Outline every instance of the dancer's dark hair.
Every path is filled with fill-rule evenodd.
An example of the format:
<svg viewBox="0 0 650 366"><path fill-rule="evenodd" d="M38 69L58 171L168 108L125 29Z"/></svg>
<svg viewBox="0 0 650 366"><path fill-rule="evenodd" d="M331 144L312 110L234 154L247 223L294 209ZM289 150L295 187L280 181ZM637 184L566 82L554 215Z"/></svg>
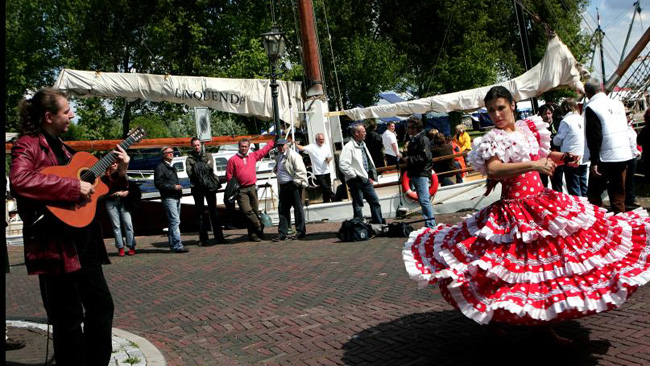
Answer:
<svg viewBox="0 0 650 366"><path fill-rule="evenodd" d="M487 106L488 102L495 100L499 98L503 98L507 99L509 103L513 103L514 99L510 91L506 88L502 86L494 86L489 90L484 99L485 106Z"/></svg>

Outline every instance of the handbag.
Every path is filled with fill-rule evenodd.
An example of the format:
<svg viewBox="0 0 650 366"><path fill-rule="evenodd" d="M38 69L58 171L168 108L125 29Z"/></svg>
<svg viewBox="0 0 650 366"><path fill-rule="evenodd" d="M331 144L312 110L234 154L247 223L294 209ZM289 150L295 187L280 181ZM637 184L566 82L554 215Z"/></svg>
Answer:
<svg viewBox="0 0 650 366"><path fill-rule="evenodd" d="M207 163L201 159L198 159L194 165L193 169L197 178L199 185L203 188L209 191L216 191L221 188L221 184Z"/></svg>
<svg viewBox="0 0 650 366"><path fill-rule="evenodd" d="M238 180L233 176L228 182L225 189L224 194L224 203L227 204L234 204L239 194L240 186Z"/></svg>

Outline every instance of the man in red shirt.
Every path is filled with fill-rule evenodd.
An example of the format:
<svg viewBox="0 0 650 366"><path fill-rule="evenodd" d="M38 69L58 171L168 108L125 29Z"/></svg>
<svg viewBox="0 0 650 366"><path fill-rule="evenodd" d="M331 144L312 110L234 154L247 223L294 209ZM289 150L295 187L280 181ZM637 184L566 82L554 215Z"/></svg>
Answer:
<svg viewBox="0 0 650 366"><path fill-rule="evenodd" d="M238 144L239 152L230 158L227 164L226 175L226 180L229 181L234 177L239 183L240 188L237 200L239 207L247 218L247 222L249 239L256 242L260 242L263 238L263 228L260 222L256 182L256 163L264 157L275 145L274 141L269 142L266 146L255 152L249 153L250 143L250 139L241 139Z"/></svg>

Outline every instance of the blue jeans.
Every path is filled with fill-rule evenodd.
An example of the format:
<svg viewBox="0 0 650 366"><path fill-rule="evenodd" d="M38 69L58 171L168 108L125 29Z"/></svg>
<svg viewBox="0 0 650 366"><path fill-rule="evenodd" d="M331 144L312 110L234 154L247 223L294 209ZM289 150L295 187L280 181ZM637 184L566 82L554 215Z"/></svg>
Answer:
<svg viewBox="0 0 650 366"><path fill-rule="evenodd" d="M435 217L433 211L430 200L429 190L430 182L430 177L414 177L410 179L415 189L418 196L418 200L422 209L422 213L425 219L427 219L425 222L425 226L431 228L435 227L436 225Z"/></svg>
<svg viewBox="0 0 650 366"><path fill-rule="evenodd" d="M132 223L131 214L126 208L123 202L119 200L106 200L106 208L110 219L115 240L115 244L118 249L124 248L124 244L122 235L121 224L124 228L124 232L126 239L126 243L129 248L135 248L134 232Z"/></svg>
<svg viewBox="0 0 650 366"><path fill-rule="evenodd" d="M362 210L364 205L363 201L364 197L369 204L373 223L384 223L381 211L381 208L378 197L372 184L368 179L364 183L361 178L349 179L347 183L352 199L354 218L363 218Z"/></svg>
<svg viewBox="0 0 650 366"><path fill-rule="evenodd" d="M173 251L179 250L184 248L181 241L180 228L179 230L180 222L180 218L181 206L180 199L172 198L163 198L162 201L163 205L165 208L168 220L168 236L170 248Z"/></svg>
<svg viewBox="0 0 650 366"><path fill-rule="evenodd" d="M565 166L563 167L566 184L567 188L567 192L571 195L586 197L587 195L587 170L588 165L584 164L577 167Z"/></svg>

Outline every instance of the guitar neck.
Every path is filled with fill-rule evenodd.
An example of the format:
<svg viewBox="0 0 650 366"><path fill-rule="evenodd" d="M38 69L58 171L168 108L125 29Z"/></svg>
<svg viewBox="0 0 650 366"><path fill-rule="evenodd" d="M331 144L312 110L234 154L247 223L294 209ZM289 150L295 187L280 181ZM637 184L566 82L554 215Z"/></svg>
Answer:
<svg viewBox="0 0 650 366"><path fill-rule="evenodd" d="M81 175L81 179L88 182L94 182L95 179L103 174L113 162L117 159L117 155L111 151ZM126 150L137 141L133 136L129 136L118 145L123 149Z"/></svg>

